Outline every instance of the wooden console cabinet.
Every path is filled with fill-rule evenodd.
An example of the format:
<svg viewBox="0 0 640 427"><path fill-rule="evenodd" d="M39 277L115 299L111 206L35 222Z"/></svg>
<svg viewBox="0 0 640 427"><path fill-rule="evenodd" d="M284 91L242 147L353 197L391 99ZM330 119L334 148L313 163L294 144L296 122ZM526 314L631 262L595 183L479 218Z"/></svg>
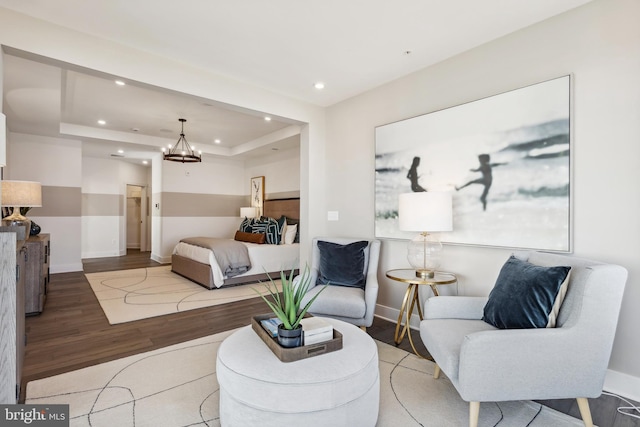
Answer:
<svg viewBox="0 0 640 427"><path fill-rule="evenodd" d="M27 262L25 270L25 311L26 315L33 315L40 314L43 310L49 282L50 235L45 233L34 236L30 236L25 243L27 251Z"/></svg>

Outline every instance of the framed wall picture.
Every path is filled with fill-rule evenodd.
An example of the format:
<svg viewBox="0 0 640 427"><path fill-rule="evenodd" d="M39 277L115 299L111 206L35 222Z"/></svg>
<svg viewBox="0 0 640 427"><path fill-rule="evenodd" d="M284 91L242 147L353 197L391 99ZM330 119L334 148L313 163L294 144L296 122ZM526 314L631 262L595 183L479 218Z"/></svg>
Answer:
<svg viewBox="0 0 640 427"><path fill-rule="evenodd" d="M252 177L250 182L251 188L251 207L257 207L260 215L263 213L264 192L265 176Z"/></svg>
<svg viewBox="0 0 640 427"><path fill-rule="evenodd" d="M571 76L561 77L376 128L375 237L410 239L415 233L399 232L397 215L399 194L420 191L451 191L453 195L453 231L440 236L443 242L452 243L569 252L571 248L570 196L571 192L571 143L570 108Z"/></svg>

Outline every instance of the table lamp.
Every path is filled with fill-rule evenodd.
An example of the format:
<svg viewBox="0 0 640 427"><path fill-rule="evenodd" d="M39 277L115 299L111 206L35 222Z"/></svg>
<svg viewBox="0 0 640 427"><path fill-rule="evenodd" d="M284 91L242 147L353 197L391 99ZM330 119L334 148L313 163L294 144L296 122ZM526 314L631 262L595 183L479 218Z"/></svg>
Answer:
<svg viewBox="0 0 640 427"><path fill-rule="evenodd" d="M452 230L452 194L448 192L413 192L399 195L399 230L421 232L408 244L408 260L410 264L416 271L416 277L425 279L434 277L436 269L440 266L441 261L442 245L438 237L430 233Z"/></svg>
<svg viewBox="0 0 640 427"><path fill-rule="evenodd" d="M42 207L42 201L41 185L39 182L25 181L16 181L4 180L2 182L1 205L4 207L13 207L13 214L3 219L15 223L28 222L28 218L21 214L20 208L27 207Z"/></svg>
<svg viewBox="0 0 640 427"><path fill-rule="evenodd" d="M259 210L255 207L241 207L240 210L240 217L243 218L253 218L257 217L258 211Z"/></svg>

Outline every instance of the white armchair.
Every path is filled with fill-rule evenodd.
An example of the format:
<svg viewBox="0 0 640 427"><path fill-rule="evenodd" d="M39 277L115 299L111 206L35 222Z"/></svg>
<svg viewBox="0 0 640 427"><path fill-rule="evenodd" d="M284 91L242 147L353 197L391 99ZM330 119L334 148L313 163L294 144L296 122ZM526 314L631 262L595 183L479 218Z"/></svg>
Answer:
<svg viewBox="0 0 640 427"><path fill-rule="evenodd" d="M364 249L364 261L363 272L365 283L364 288L329 285L318 297L312 305L309 311L313 315L330 317L350 323L364 328L372 326L378 291L377 271L380 247L380 241L354 238L334 237L315 237L312 243L312 253L310 270L311 276L311 285L302 302L303 306L322 289L323 285L317 285L317 281L320 274L321 258L320 250L318 246L319 241L335 243L341 245L346 245L364 240L368 241L368 245Z"/></svg>
<svg viewBox="0 0 640 427"><path fill-rule="evenodd" d="M470 401L470 427L477 427L480 402L504 401L530 399L534 400L576 398L585 426L593 426L587 398L595 398L601 394L614 337L627 274L623 267L563 255L528 252L517 254L518 258L538 266L571 266L568 288L555 328L499 329L481 320L487 298L473 297L434 297L427 300L424 310L426 318L420 323L420 336L437 365L433 378L438 378L440 371L445 373L465 401Z"/></svg>

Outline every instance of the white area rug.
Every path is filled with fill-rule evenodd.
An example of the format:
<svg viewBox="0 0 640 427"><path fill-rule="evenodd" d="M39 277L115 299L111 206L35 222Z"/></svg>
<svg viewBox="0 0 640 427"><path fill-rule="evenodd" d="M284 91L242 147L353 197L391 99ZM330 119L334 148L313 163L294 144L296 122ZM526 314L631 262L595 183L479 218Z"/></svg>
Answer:
<svg viewBox="0 0 640 427"><path fill-rule="evenodd" d="M236 301L256 297L257 295L252 288L264 293L264 285L257 283L209 290L171 271L171 266L156 267L124 270L85 274L110 324L122 323ZM280 280L274 282L279 286Z"/></svg>
<svg viewBox="0 0 640 427"><path fill-rule="evenodd" d="M146 353L27 383L26 404L70 404L71 427L138 427L219 426L219 388L215 373L216 353L222 340L233 331L229 331ZM445 376L435 381L432 376L434 364L392 346L378 342L381 383L380 408L377 427L421 426L456 427L468 425L468 403L463 401ZM518 401L514 402L481 403L479 426L552 427L582 426L581 421L533 402Z"/></svg>

